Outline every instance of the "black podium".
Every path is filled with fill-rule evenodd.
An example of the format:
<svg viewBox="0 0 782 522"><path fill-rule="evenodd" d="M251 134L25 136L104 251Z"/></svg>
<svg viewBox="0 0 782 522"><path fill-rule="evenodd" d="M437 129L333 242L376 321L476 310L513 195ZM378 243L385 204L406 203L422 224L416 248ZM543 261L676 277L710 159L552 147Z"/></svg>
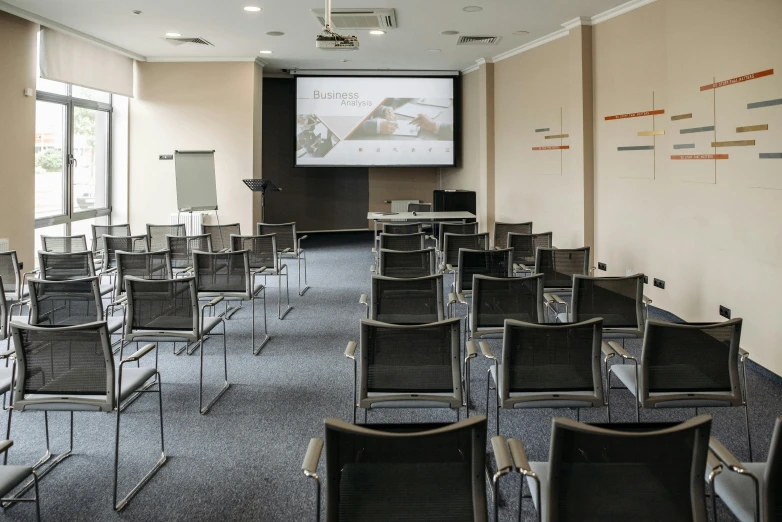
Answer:
<svg viewBox="0 0 782 522"><path fill-rule="evenodd" d="M253 179L244 179L243 181L252 192L261 192L262 206L262 217L261 221L265 223L265 193L268 191L272 192L277 191L283 191L273 181L266 179L255 178Z"/></svg>

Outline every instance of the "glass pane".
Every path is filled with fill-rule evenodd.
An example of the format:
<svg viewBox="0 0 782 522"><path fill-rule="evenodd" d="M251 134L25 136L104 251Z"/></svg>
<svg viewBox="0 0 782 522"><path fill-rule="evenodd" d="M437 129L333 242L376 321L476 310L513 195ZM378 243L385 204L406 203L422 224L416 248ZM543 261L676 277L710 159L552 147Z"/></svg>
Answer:
<svg viewBox="0 0 782 522"><path fill-rule="evenodd" d="M108 103L110 102L110 93L79 86L72 85L72 97L101 102Z"/></svg>
<svg viewBox="0 0 782 522"><path fill-rule="evenodd" d="M47 227L44 227L35 229L35 250L36 254L35 259L35 267L38 268L38 257L37 252L42 249L41 236L66 236L66 224L60 224Z"/></svg>
<svg viewBox="0 0 782 522"><path fill-rule="evenodd" d="M92 232L91 225L108 225L108 216L101 216L95 218L76 221L71 222L71 235L85 235L87 240L87 244L91 249L92 239Z"/></svg>
<svg viewBox="0 0 782 522"><path fill-rule="evenodd" d="M56 216L65 214L64 182L65 178L64 170L66 106L61 104L36 101L35 158L35 218Z"/></svg>
<svg viewBox="0 0 782 522"><path fill-rule="evenodd" d="M79 107L73 107L73 155L76 161L73 170L73 183L72 188L74 213L82 211L107 207L107 191L108 113L101 111Z"/></svg>

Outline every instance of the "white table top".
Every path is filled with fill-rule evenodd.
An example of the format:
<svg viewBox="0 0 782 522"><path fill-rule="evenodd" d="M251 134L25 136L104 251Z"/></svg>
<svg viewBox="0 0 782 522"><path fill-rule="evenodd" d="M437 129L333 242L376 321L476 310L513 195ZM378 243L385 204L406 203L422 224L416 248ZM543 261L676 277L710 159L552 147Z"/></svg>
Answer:
<svg viewBox="0 0 782 522"><path fill-rule="evenodd" d="M476 217L475 214L465 211L442 211L440 212L415 212L417 213L409 212L388 213L384 212L369 212L366 218L372 220L413 220L417 219L426 220L449 219L471 219Z"/></svg>

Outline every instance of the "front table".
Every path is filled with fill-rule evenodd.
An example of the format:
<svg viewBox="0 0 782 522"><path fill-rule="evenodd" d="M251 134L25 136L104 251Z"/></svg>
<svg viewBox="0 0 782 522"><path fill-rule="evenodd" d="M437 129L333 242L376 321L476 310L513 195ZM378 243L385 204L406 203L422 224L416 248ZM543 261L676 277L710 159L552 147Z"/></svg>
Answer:
<svg viewBox="0 0 782 522"><path fill-rule="evenodd" d="M476 218L475 214L465 211L442 211L438 212L368 212L367 219L374 221L374 232L376 237L378 232L378 222L383 221L393 222L398 221L417 221L430 222L434 223L447 221L460 220L464 221Z"/></svg>

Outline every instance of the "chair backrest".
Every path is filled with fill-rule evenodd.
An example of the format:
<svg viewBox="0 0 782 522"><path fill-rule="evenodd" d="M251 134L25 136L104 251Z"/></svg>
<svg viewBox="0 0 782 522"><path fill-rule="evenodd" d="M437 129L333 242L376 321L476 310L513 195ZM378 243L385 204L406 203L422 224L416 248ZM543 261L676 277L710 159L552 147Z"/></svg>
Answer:
<svg viewBox="0 0 782 522"><path fill-rule="evenodd" d="M115 253L115 265L117 271L115 281L115 297L118 297L125 292L125 276L131 276L142 279L169 279L173 278L171 266L170 252L167 250L152 252L127 252L119 251Z"/></svg>
<svg viewBox="0 0 782 522"><path fill-rule="evenodd" d="M508 247L508 234L511 233L532 234L532 230L533 222L514 223L496 222L495 221L494 230L493 247L503 249Z"/></svg>
<svg viewBox="0 0 782 522"><path fill-rule="evenodd" d="M761 511L761 520L778 522L782 520L782 496L778 494L782 485L782 417L778 417L776 420L766 465L764 481L765 492L761 494L761 500L763 504Z"/></svg>
<svg viewBox="0 0 782 522"><path fill-rule="evenodd" d="M511 397L513 393L551 394L551 398L566 399L570 393L580 401L591 402L594 406L603 405L603 392L601 366L602 322L599 318L580 323L558 324L534 324L506 319L504 328L500 388L500 396L504 407L510 407L517 398Z"/></svg>
<svg viewBox="0 0 782 522"><path fill-rule="evenodd" d="M382 233L387 234L416 234L422 232L422 223L382 223Z"/></svg>
<svg viewBox="0 0 782 522"><path fill-rule="evenodd" d="M292 253L295 253L298 246L296 231L296 222L280 224L257 223L256 235L263 235L276 234L276 245L278 250L282 251L289 248Z"/></svg>
<svg viewBox="0 0 782 522"><path fill-rule="evenodd" d="M0 336L0 340L4 340L8 337L9 333L7 329L7 325L9 318L9 312L6 299L4 292L0 291ZM2 290L3 286L3 280L0 275L0 290Z"/></svg>
<svg viewBox="0 0 782 522"><path fill-rule="evenodd" d="M461 404L460 325L461 319L456 318L423 325L394 325L366 319L361 320L360 362L361 366L359 400L364 399L375 393L387 393L397 397L422 398L414 396L442 393L453 394L454 408Z"/></svg>
<svg viewBox="0 0 782 522"><path fill-rule="evenodd" d="M381 249L379 252L379 260L377 270L377 275L398 278L415 278L428 276L436 274L436 268L435 253L434 249L426 249L414 251L394 251Z"/></svg>
<svg viewBox="0 0 782 522"><path fill-rule="evenodd" d="M216 252L229 250L231 247L231 242L230 237L233 235L239 235L241 234L239 222L234 224L218 225L202 225L203 233L211 236L212 251Z"/></svg>
<svg viewBox="0 0 782 522"><path fill-rule="evenodd" d="M489 233L461 234L456 234L448 232L444 236L442 249L443 251L444 263L457 267L459 262L459 249L484 250L489 250Z"/></svg>
<svg viewBox="0 0 782 522"><path fill-rule="evenodd" d="M124 236L131 236L130 225L128 224L118 224L116 225L91 225L92 231L92 253L97 254L104 251L105 245L103 239L102 240L103 235Z"/></svg>
<svg viewBox="0 0 782 522"><path fill-rule="evenodd" d="M152 252L162 250L168 250L166 235L177 236L186 236L186 228L184 223L179 224L163 225L146 224L146 228L148 241L148 251Z"/></svg>
<svg viewBox="0 0 782 522"><path fill-rule="evenodd" d="M574 275L589 275L589 267L590 247L585 247L574 249L558 249L553 248L537 248L535 255L535 272L544 274L544 289L556 289L571 290Z"/></svg>
<svg viewBox="0 0 782 522"><path fill-rule="evenodd" d="M111 412L115 405L115 376L114 361L106 323L101 321L75 326L53 327L30 325L15 322L11 324L17 360L17 375L14 392L14 409L21 410L37 403L57 403L60 408L77 405L77 409Z"/></svg>
<svg viewBox="0 0 782 522"><path fill-rule="evenodd" d="M598 317L603 318L603 331L623 333L637 337L642 337L644 332L643 301L644 274L636 274L628 277L592 277L581 275L573 275L573 287L569 322L579 322Z"/></svg>
<svg viewBox="0 0 782 522"><path fill-rule="evenodd" d="M703 393L722 392L718 397L711 393L704 397L731 401L736 406L742 401L739 380L738 357L742 319L738 318L719 323L691 323L679 324L647 319L643 345L639 382L641 404L646 408L656 402L675 400L703 398ZM649 394L665 394L652 398Z"/></svg>
<svg viewBox="0 0 782 522"><path fill-rule="evenodd" d="M2 290L4 294L9 294L9 298L19 299L21 292L21 276L16 251L12 251L0 252L0 277L2 280Z"/></svg>
<svg viewBox="0 0 782 522"><path fill-rule="evenodd" d="M564 522L585 520L585 509L589 512L588 520L640 520L705 522L707 518L705 495L705 472L711 423L711 416L701 415L673 427L651 431L634 429L612 430L580 423L569 419L557 418L553 419L549 462L548 485L548 514L546 519ZM617 484L632 484L633 495L616 495Z"/></svg>
<svg viewBox="0 0 782 522"><path fill-rule="evenodd" d="M250 274L249 253L245 250L226 252L194 252L194 270L197 292L209 295L219 295L251 298L252 280Z"/></svg>
<svg viewBox="0 0 782 522"><path fill-rule="evenodd" d="M467 292L472 290L473 280L473 275L484 275L499 278L512 276L512 249L494 250L475 250L463 248L458 251L458 266L456 280L456 289L457 293Z"/></svg>
<svg viewBox="0 0 782 522"><path fill-rule="evenodd" d="M379 246L381 249L403 251L421 250L425 249L425 240L426 234L422 232L410 234L389 234L384 232L379 235L380 242Z"/></svg>
<svg viewBox="0 0 782 522"><path fill-rule="evenodd" d="M68 326L91 323L104 320L99 282L97 276L87 278L61 281L34 279L28 280L30 299L30 311L29 320L30 324L56 326Z"/></svg>
<svg viewBox="0 0 782 522"><path fill-rule="evenodd" d="M125 276L126 291L128 296L128 308L126 322L126 332L146 331L155 332L178 332L196 334L199 328L198 301L195 281L195 277L185 277L176 279L156 280L142 279L131 276Z"/></svg>
<svg viewBox="0 0 782 522"><path fill-rule="evenodd" d="M170 256L173 268L187 268L192 266L193 262L193 251L212 252L211 239L211 235L205 234L192 236L166 236L167 242L167 249L170 250Z"/></svg>
<svg viewBox="0 0 782 522"><path fill-rule="evenodd" d="M388 431L350 424L338 419L325 419L326 481L326 519L330 521L343 520L414 519L487 521L485 466L487 421L485 416L475 416L454 424L408 426L401 430L392 431L394 426L388 426ZM362 507L376 510L365 512Z"/></svg>
<svg viewBox="0 0 782 522"><path fill-rule="evenodd" d="M231 250L236 251L244 250L248 251L249 257L249 266L251 270L256 270L265 267L276 271L280 269L280 260L278 256L276 238L276 234L250 236L230 235L231 246Z"/></svg>
<svg viewBox="0 0 782 522"><path fill-rule="evenodd" d="M443 276L438 274L419 278L402 279L374 275L372 279L372 300L370 308L370 318L382 322L394 324L426 324L444 320L443 295Z"/></svg>
<svg viewBox="0 0 782 522"><path fill-rule="evenodd" d="M103 255L104 263L101 270L105 271L112 268L116 268L116 260L115 253L119 251L124 252L146 252L148 245L148 239L146 235L127 236L116 236L105 234L102 237L104 245Z"/></svg>
<svg viewBox="0 0 782 522"><path fill-rule="evenodd" d="M432 212L432 203L408 203L407 212Z"/></svg>
<svg viewBox="0 0 782 522"><path fill-rule="evenodd" d="M534 323L543 322L543 275L537 275L521 278L498 278L481 275L475 275L473 281L470 318L473 335L478 334L480 329L503 329L505 319Z"/></svg>
<svg viewBox="0 0 782 522"><path fill-rule="evenodd" d="M50 252L68 253L73 252L82 252L87 251L86 235L65 236L48 236L42 235L41 238L42 250Z"/></svg>
<svg viewBox="0 0 782 522"><path fill-rule="evenodd" d="M446 233L459 234L478 234L478 223L458 223L442 222L438 224L438 249L442 251L443 247L444 236Z"/></svg>
<svg viewBox="0 0 782 522"><path fill-rule="evenodd" d="M40 275L42 279L53 280L58 280L81 279L87 277L95 276L95 269L93 259L92 252L88 251L84 252L60 253L38 251Z"/></svg>
<svg viewBox="0 0 782 522"><path fill-rule="evenodd" d="M529 234L524 234L509 232L507 235L507 247L514 250L513 259L514 263L529 265L533 265L535 261L535 253L538 248L552 248L552 232Z"/></svg>

